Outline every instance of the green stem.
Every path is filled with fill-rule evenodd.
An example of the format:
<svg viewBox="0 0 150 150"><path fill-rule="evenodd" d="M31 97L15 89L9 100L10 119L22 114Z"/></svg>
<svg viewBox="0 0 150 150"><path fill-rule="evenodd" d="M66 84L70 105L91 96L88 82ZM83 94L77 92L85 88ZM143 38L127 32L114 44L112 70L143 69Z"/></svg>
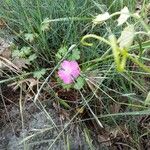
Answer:
<svg viewBox="0 0 150 150"><path fill-rule="evenodd" d="M6 79L0 81L0 84L7 82L8 82L22 78L32 74L33 73L27 73L25 74L24 74L17 76Z"/></svg>
<svg viewBox="0 0 150 150"><path fill-rule="evenodd" d="M102 37L98 36L94 34L87 34L89 35L85 35L81 40L81 43L84 45L89 46L93 46L93 43L89 43L85 41L85 40L89 38L93 38L103 42L111 46L111 43L107 40Z"/></svg>
<svg viewBox="0 0 150 150"><path fill-rule="evenodd" d="M109 40L111 44L112 51L113 53L114 59L116 66L117 71L122 72L120 68L120 54L119 49L117 44L117 40L115 36L113 34L109 36Z"/></svg>
<svg viewBox="0 0 150 150"><path fill-rule="evenodd" d="M120 15L122 13L120 12L116 12L112 14L111 13L110 18L116 16L116 15Z"/></svg>
<svg viewBox="0 0 150 150"><path fill-rule="evenodd" d="M140 22L148 33L150 32L150 28L144 21L141 17L141 16L133 14L131 16L136 19L140 21Z"/></svg>
<svg viewBox="0 0 150 150"><path fill-rule="evenodd" d="M62 22L65 21L63 22L68 21L88 21L92 20L92 18L82 17L84 18L80 17L68 17L64 18L61 18L51 19L50 22Z"/></svg>
<svg viewBox="0 0 150 150"><path fill-rule="evenodd" d="M113 57L112 53L111 55L107 55L107 56L94 59L81 64L82 65L84 65L90 63L96 63L107 60L107 59L112 58L113 58Z"/></svg>
<svg viewBox="0 0 150 150"><path fill-rule="evenodd" d="M128 53L127 57L136 64L140 67L145 71L149 73L150 73L150 67L147 66L140 62L135 58L133 57L129 54Z"/></svg>
<svg viewBox="0 0 150 150"><path fill-rule="evenodd" d="M144 19L139 18L141 19L139 19L141 23L147 32L150 33L150 29L148 25L142 20Z"/></svg>

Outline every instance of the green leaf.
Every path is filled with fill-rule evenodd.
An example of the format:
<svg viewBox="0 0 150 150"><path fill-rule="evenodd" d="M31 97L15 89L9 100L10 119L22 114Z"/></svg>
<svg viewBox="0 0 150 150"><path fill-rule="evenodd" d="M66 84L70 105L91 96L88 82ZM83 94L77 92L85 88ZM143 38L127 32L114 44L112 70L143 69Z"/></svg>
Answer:
<svg viewBox="0 0 150 150"><path fill-rule="evenodd" d="M25 40L30 41L28 42L33 42L34 38L34 34L28 33L27 33L23 36L25 36Z"/></svg>
<svg viewBox="0 0 150 150"><path fill-rule="evenodd" d="M72 84L66 84L62 83L63 90L64 89L69 90L72 86Z"/></svg>
<svg viewBox="0 0 150 150"><path fill-rule="evenodd" d="M50 26L50 19L49 18L45 18L41 24L41 30L44 31L48 31Z"/></svg>
<svg viewBox="0 0 150 150"><path fill-rule="evenodd" d="M85 83L85 81L82 77L79 77L76 79L76 83L74 84L74 88L78 90L81 90L79 89L83 88L83 87Z"/></svg>
<svg viewBox="0 0 150 150"><path fill-rule="evenodd" d="M19 57L20 55L20 51L17 49L12 52L12 57Z"/></svg>
<svg viewBox="0 0 150 150"><path fill-rule="evenodd" d="M72 52L72 55L71 53L68 59L71 60L79 60L80 58L80 51L78 49L74 49Z"/></svg>
<svg viewBox="0 0 150 150"><path fill-rule="evenodd" d="M33 55L30 55L28 59L30 60L28 61L33 61L37 58L36 54L31 54Z"/></svg>
<svg viewBox="0 0 150 150"><path fill-rule="evenodd" d="M63 57L67 52L67 47L63 46L65 47L61 47L56 54L57 55L55 55L58 60L62 59Z"/></svg>
<svg viewBox="0 0 150 150"><path fill-rule="evenodd" d="M61 99L58 99L61 105L62 104L65 108L70 109L72 107L68 106L70 105L66 103L65 100Z"/></svg>
<svg viewBox="0 0 150 150"><path fill-rule="evenodd" d="M36 71L33 73L33 77L39 79L42 77L44 77L42 76L46 73L46 69L42 68L44 69L38 70L40 71Z"/></svg>
<svg viewBox="0 0 150 150"><path fill-rule="evenodd" d="M121 72L120 71L120 54L119 56L120 51L119 53L120 49L118 48L117 41L117 40L114 34L111 34L109 37L109 41L110 41L112 50L114 57L114 59L116 66L117 71Z"/></svg>
<svg viewBox="0 0 150 150"><path fill-rule="evenodd" d="M22 47L21 50L24 54L26 56L30 55L31 51L32 52L30 47Z"/></svg>
<svg viewBox="0 0 150 150"><path fill-rule="evenodd" d="M145 102L146 106L148 104L150 104L150 91L147 95Z"/></svg>

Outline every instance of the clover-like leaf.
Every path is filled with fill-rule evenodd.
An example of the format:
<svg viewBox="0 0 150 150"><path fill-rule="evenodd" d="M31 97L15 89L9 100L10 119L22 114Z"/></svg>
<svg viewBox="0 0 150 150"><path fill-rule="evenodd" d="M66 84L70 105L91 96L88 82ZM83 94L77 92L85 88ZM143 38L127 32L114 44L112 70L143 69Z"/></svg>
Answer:
<svg viewBox="0 0 150 150"><path fill-rule="evenodd" d="M68 58L70 60L79 60L80 58L80 51L78 49L74 49Z"/></svg>
<svg viewBox="0 0 150 150"><path fill-rule="evenodd" d="M67 47L65 46L63 47L61 47L58 51L55 56L56 56L56 59L60 60L60 59L64 58L63 57L67 52Z"/></svg>
<svg viewBox="0 0 150 150"><path fill-rule="evenodd" d="M30 55L31 51L31 48L29 47L22 47L21 50L24 54L25 55L27 56Z"/></svg>
<svg viewBox="0 0 150 150"><path fill-rule="evenodd" d="M43 68L43 69L36 71L33 73L33 77L39 79L42 77L44 77L42 76L46 73L46 69Z"/></svg>
<svg viewBox="0 0 150 150"><path fill-rule="evenodd" d="M50 19L49 18L45 18L41 24L41 30L43 31L45 31L49 30L50 26Z"/></svg>
<svg viewBox="0 0 150 150"><path fill-rule="evenodd" d="M84 77L83 79L81 76L76 79L76 83L74 84L74 88L78 90L82 89L85 83Z"/></svg>
<svg viewBox="0 0 150 150"><path fill-rule="evenodd" d="M17 49L12 52L12 57L20 57L20 51Z"/></svg>
<svg viewBox="0 0 150 150"><path fill-rule="evenodd" d="M23 36L25 36L25 40L30 41L28 42L33 42L36 37L38 37L38 34L34 33L36 34L29 33L27 33Z"/></svg>
<svg viewBox="0 0 150 150"><path fill-rule="evenodd" d="M30 55L32 51L30 47L22 47L19 51L19 49L14 50L12 53L12 57L14 57L25 58L25 57Z"/></svg>
<svg viewBox="0 0 150 150"><path fill-rule="evenodd" d="M23 36L25 36L25 40L30 41L28 42L32 42L34 39L34 34L28 33L27 33Z"/></svg>
<svg viewBox="0 0 150 150"><path fill-rule="evenodd" d="M37 55L35 54L33 54L28 57L30 58L28 58L30 62L35 60L37 57Z"/></svg>

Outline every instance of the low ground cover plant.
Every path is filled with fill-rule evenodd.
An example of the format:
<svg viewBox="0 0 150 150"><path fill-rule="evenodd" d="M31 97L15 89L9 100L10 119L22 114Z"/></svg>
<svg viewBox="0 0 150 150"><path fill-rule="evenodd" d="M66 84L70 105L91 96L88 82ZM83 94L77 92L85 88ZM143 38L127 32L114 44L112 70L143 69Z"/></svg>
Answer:
<svg viewBox="0 0 150 150"><path fill-rule="evenodd" d="M55 130L60 132L49 145L50 150L58 139L63 138L67 149L71 149L71 145L68 138L68 128L76 124L81 128L87 146L91 149L97 149L101 147L109 149L148 149L150 145L149 140L150 135L149 126L150 103L149 84L150 69L149 65L150 35L149 15L150 11L150 4L148 0L140 1L115 0L105 1L94 0L78 1L63 0L59 1L43 0L33 0L29 1L23 0L4 0L0 7L0 38L0 69L0 85L6 85L21 93L19 97L23 97L24 101L18 100L20 108L22 127L24 130L24 106L27 98L47 115ZM53 119L51 118L47 108L45 109L45 103L40 104L44 96L44 100L53 103L53 108L56 112L61 113L61 117L60 125L56 125ZM32 145L32 141L33 135L28 135L23 137L19 144L24 143L24 149L26 144ZM61 124L64 128L58 128ZM67 124L63 122L67 120Z"/></svg>

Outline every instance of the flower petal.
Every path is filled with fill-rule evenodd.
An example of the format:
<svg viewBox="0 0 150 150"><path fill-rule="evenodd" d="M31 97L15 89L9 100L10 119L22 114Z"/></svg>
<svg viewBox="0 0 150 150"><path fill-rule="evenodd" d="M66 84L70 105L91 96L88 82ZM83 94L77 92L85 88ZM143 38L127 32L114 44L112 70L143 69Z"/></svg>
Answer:
<svg viewBox="0 0 150 150"><path fill-rule="evenodd" d="M64 80L62 81L66 84L69 84L73 82L73 80L79 76L80 74L80 69L78 63L75 61L69 61L65 60L61 63L61 67L58 72L58 76L59 76L61 80Z"/></svg>
<svg viewBox="0 0 150 150"><path fill-rule="evenodd" d="M64 60L61 64L61 66L64 70L66 68L70 68L70 62L66 60Z"/></svg>
<svg viewBox="0 0 150 150"><path fill-rule="evenodd" d="M78 69L79 67L78 63L75 61L70 61L70 67L74 69Z"/></svg>
<svg viewBox="0 0 150 150"><path fill-rule="evenodd" d="M59 70L58 72L58 76L59 76L61 80L64 80L62 81L66 84L69 84L73 82L73 80L70 74L69 75L67 74L66 73L64 70Z"/></svg>
<svg viewBox="0 0 150 150"><path fill-rule="evenodd" d="M75 78L77 78L80 74L80 70L78 69L74 70L72 70L71 75Z"/></svg>

